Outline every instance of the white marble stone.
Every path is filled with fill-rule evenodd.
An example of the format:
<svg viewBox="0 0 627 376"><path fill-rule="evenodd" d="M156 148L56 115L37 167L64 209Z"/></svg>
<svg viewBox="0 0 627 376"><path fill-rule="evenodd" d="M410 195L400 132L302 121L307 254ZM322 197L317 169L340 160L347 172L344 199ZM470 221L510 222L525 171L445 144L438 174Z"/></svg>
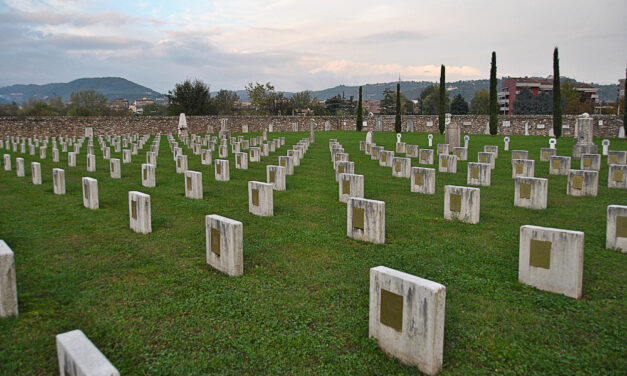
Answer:
<svg viewBox="0 0 627 376"><path fill-rule="evenodd" d="M607 217L606 240L606 248L619 251L623 253L627 253L627 206L615 205L609 205L607 208Z"/></svg>
<svg viewBox="0 0 627 376"><path fill-rule="evenodd" d="M381 152L384 151L384 148L380 146L376 146L371 148L371 160L379 160L380 158Z"/></svg>
<svg viewBox="0 0 627 376"><path fill-rule="evenodd" d="M598 190L598 171L584 170L569 170L567 188L567 195L574 196L591 196L596 197Z"/></svg>
<svg viewBox="0 0 627 376"><path fill-rule="evenodd" d="M338 162L334 162L334 166L335 172L336 182L339 181L339 175L342 173L347 173L351 174L354 173L354 166L355 166L354 162L346 161L336 161Z"/></svg>
<svg viewBox="0 0 627 376"><path fill-rule="evenodd" d="M59 369L61 376L119 376L120 374L113 365L85 335L82 331L77 330L56 335L56 345Z"/></svg>
<svg viewBox="0 0 627 376"><path fill-rule="evenodd" d="M385 243L385 202L381 201L351 197L347 204L347 236L354 239L379 244Z"/></svg>
<svg viewBox="0 0 627 376"><path fill-rule="evenodd" d="M249 213L260 216L273 216L273 192L274 184L255 181L248 181Z"/></svg>
<svg viewBox="0 0 627 376"><path fill-rule="evenodd" d="M405 154L406 152L406 143L404 142L397 142L396 144L395 151L396 153L400 153Z"/></svg>
<svg viewBox="0 0 627 376"><path fill-rule="evenodd" d="M176 159L176 173L180 174L184 174L187 170L188 166L188 159L187 155L178 155Z"/></svg>
<svg viewBox="0 0 627 376"><path fill-rule="evenodd" d="M434 163L434 151L431 149L419 149L419 164L429 165L433 165Z"/></svg>
<svg viewBox="0 0 627 376"><path fill-rule="evenodd" d="M211 165L212 163L212 151L208 149L202 149L201 152L201 164L204 165Z"/></svg>
<svg viewBox="0 0 627 376"><path fill-rule="evenodd" d="M206 216L206 260L209 265L221 272L231 276L239 276L243 275L243 223L214 214Z"/></svg>
<svg viewBox="0 0 627 376"><path fill-rule="evenodd" d="M218 151L219 149L219 158L225 159L223 158L228 158L228 149L226 145L220 145Z"/></svg>
<svg viewBox="0 0 627 376"><path fill-rule="evenodd" d="M94 154L87 154L86 159L86 170L89 172L95 172L96 170L96 159Z"/></svg>
<svg viewBox="0 0 627 376"><path fill-rule="evenodd" d="M143 187L155 187L156 185L156 168L154 165L148 164L142 164L141 178L141 182Z"/></svg>
<svg viewBox="0 0 627 376"><path fill-rule="evenodd" d="M478 152L477 162L482 163L486 163L490 165L492 170L495 168L495 164L496 158L494 153L490 152Z"/></svg>
<svg viewBox="0 0 627 376"><path fill-rule="evenodd" d="M155 152L146 152L146 163L152 165L156 167L157 165L157 153Z"/></svg>
<svg viewBox="0 0 627 376"><path fill-rule="evenodd" d="M133 231L144 234L150 233L152 232L151 221L151 204L150 195L136 191L129 191L129 213L130 227Z"/></svg>
<svg viewBox="0 0 627 376"><path fill-rule="evenodd" d="M273 189L276 191L286 191L286 168L281 166L267 165L266 168L267 182L273 185Z"/></svg>
<svg viewBox="0 0 627 376"><path fill-rule="evenodd" d="M538 288L541 290L553 292L577 299L581 298L582 290L584 246L584 232L526 225L520 227L519 262L519 282Z"/></svg>
<svg viewBox="0 0 627 376"><path fill-rule="evenodd" d="M495 158L498 158L499 151L497 150L499 149L498 146L492 145L485 145L484 148L484 152L494 153Z"/></svg>
<svg viewBox="0 0 627 376"><path fill-rule="evenodd" d="M541 148L540 157L540 161L547 162L549 161L550 157L554 156L556 155L556 151L555 149L547 148Z"/></svg>
<svg viewBox="0 0 627 376"><path fill-rule="evenodd" d="M82 180L83 202L84 207L90 209L98 209L99 207L98 183L96 179L88 177L83 177Z"/></svg>
<svg viewBox="0 0 627 376"><path fill-rule="evenodd" d="M445 185L444 206L444 218L448 220L456 220L472 224L480 223L480 188L475 188L449 185Z"/></svg>
<svg viewBox="0 0 627 376"><path fill-rule="evenodd" d="M7 171L11 171L12 167L11 166L11 155L9 154L4 154L3 156L4 166L4 170Z"/></svg>
<svg viewBox="0 0 627 376"><path fill-rule="evenodd" d="M627 151L615 151L612 150L608 151L607 163L608 165L613 164L618 164L623 165L627 164Z"/></svg>
<svg viewBox="0 0 627 376"><path fill-rule="evenodd" d="M39 151L40 159L46 159L46 153L47 149L46 146L42 146Z"/></svg>
<svg viewBox="0 0 627 376"><path fill-rule="evenodd" d="M38 162L31 162L31 169L32 183L35 185L42 185L41 166L39 162Z"/></svg>
<svg viewBox="0 0 627 376"><path fill-rule="evenodd" d="M68 160L68 166L72 167L76 167L76 153L74 152L70 152L67 154Z"/></svg>
<svg viewBox="0 0 627 376"><path fill-rule="evenodd" d="M294 173L294 166L292 157L288 156L279 156L279 165L286 168L286 175L293 175Z"/></svg>
<svg viewBox="0 0 627 376"><path fill-rule="evenodd" d="M405 151L406 157L413 158L417 158L419 155L419 150L420 150L418 145L406 145L406 153Z"/></svg>
<svg viewBox="0 0 627 376"><path fill-rule="evenodd" d="M438 155L443 154L449 154L449 144L438 144L437 147L437 153Z"/></svg>
<svg viewBox="0 0 627 376"><path fill-rule="evenodd" d="M53 193L59 195L63 195L66 193L65 184L65 178L64 169L54 168L53 171Z"/></svg>
<svg viewBox="0 0 627 376"><path fill-rule="evenodd" d="M394 151L389 151L383 150L379 152L380 156L379 161L379 166L386 167L392 167L393 165Z"/></svg>
<svg viewBox="0 0 627 376"><path fill-rule="evenodd" d="M533 209L547 209L548 193L548 179L543 178L525 177L517 177L515 180L514 203L515 206Z"/></svg>
<svg viewBox="0 0 627 376"><path fill-rule="evenodd" d="M599 171L601 167L601 155L599 154L587 154L585 153L581 155L580 164L580 169L583 170L590 170Z"/></svg>
<svg viewBox="0 0 627 376"><path fill-rule="evenodd" d="M549 158L549 175L568 175L570 169L571 161L571 157L561 156L553 156Z"/></svg>
<svg viewBox="0 0 627 376"><path fill-rule="evenodd" d="M364 197L364 176L356 174L348 173L340 173L338 182L339 188L339 202L347 203L351 197L362 198Z"/></svg>
<svg viewBox="0 0 627 376"><path fill-rule="evenodd" d="M609 165L608 174L608 188L623 188L623 189L627 188L627 165L623 164L623 165L613 164Z"/></svg>
<svg viewBox="0 0 627 376"><path fill-rule="evenodd" d="M53 148L52 151L52 156L53 162L58 163L59 161L59 150L57 148Z"/></svg>
<svg viewBox="0 0 627 376"><path fill-rule="evenodd" d="M192 199L203 199L203 192L202 173L195 171L187 170L185 173L185 181L184 185L185 189L185 197Z"/></svg>
<svg viewBox="0 0 627 376"><path fill-rule="evenodd" d="M218 181L230 181L230 177L229 162L228 160L216 159L214 164L215 180Z"/></svg>
<svg viewBox="0 0 627 376"><path fill-rule="evenodd" d="M529 154L527 150L512 150L511 154L511 158L512 160L517 159L528 159L528 154Z"/></svg>
<svg viewBox="0 0 627 376"><path fill-rule="evenodd" d="M132 162L132 157L131 150L129 149L124 149L122 152L123 156L123 158L122 160L124 164L127 164Z"/></svg>
<svg viewBox="0 0 627 376"><path fill-rule="evenodd" d="M467 161L468 157L468 149L464 147L455 147L453 150L453 155L455 155L456 156L458 161Z"/></svg>
<svg viewBox="0 0 627 376"><path fill-rule="evenodd" d="M467 170L467 185L486 186L491 186L491 169L489 164L485 163L481 163L469 162Z"/></svg>
<svg viewBox="0 0 627 376"><path fill-rule="evenodd" d="M236 152L235 155L235 165L236 169L240 169L247 170L248 168L248 154L244 152Z"/></svg>
<svg viewBox="0 0 627 376"><path fill-rule="evenodd" d="M419 193L424 194L435 194L435 190L436 170L432 168L412 167L411 170L411 175L410 188L411 192Z"/></svg>
<svg viewBox="0 0 627 376"><path fill-rule="evenodd" d="M457 173L457 156L453 154L439 154L439 158L438 168L439 172L444 173Z"/></svg>
<svg viewBox="0 0 627 376"><path fill-rule="evenodd" d="M382 266L370 268L369 319L369 337L376 339L380 348L386 353L409 365L417 366L420 371L431 376L437 374L443 363L444 326L445 318L446 287L438 283Z"/></svg>
<svg viewBox="0 0 627 376"><path fill-rule="evenodd" d="M11 316L18 316L18 303L17 296L16 273L14 253L6 243L4 240L0 240L0 318Z"/></svg>
<svg viewBox="0 0 627 376"><path fill-rule="evenodd" d="M521 177L535 177L535 160L527 159L512 159L511 163L512 165L512 178Z"/></svg>
<svg viewBox="0 0 627 376"><path fill-rule="evenodd" d="M411 158L393 157L392 162L392 176L402 178L410 178L411 172Z"/></svg>
<svg viewBox="0 0 627 376"><path fill-rule="evenodd" d="M17 177L25 177L25 166L24 159L20 157L17 157L16 160L16 173Z"/></svg>
<svg viewBox="0 0 627 376"><path fill-rule="evenodd" d="M121 177L121 167L120 160L116 158L111 158L109 162L110 168L110 177L116 179L120 179Z"/></svg>

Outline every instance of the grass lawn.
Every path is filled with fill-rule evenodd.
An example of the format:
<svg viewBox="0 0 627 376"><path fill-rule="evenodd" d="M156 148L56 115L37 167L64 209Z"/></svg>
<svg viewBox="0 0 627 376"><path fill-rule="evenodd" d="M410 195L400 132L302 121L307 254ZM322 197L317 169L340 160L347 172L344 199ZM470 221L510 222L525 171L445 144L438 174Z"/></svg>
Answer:
<svg viewBox="0 0 627 376"><path fill-rule="evenodd" d="M491 187L481 187L481 223L474 225L443 220L443 185L466 185L467 161L458 162L458 174L436 173L436 195L411 194L409 179L393 178L391 168L381 167L358 149L366 133L336 131L319 133L293 176L287 176L287 191L274 193L274 217L258 217L248 213L247 181L266 181L266 164L278 164L278 157L308 133L271 133L271 137L286 136L286 145L258 163L249 162L249 170L236 170L230 153L231 182L215 182L212 166L201 166L200 157L184 146L190 169L203 172L204 199L194 200L184 198L184 177L177 174L165 134L161 138L155 188L142 188L139 173L152 138L129 164L122 164L122 179L110 179L108 166L96 144L97 173L86 173L86 142L77 158L77 167L67 167L67 153L61 153L60 163L52 163L50 146L47 159L11 152L13 171L0 170L0 237L15 251L20 318L0 319L0 375L43 375L58 374L54 335L80 328L124 375L224 375L299 374L412 375L420 372L386 356L368 336L369 268L382 265L441 283L447 287L443 375L470 374L624 374L627 369L627 255L605 249L606 209L609 204L627 205L627 190L607 189L607 158L603 156L597 197L566 196L567 177L548 175L548 162L540 162L540 147L548 147L548 137L511 136L510 149L529 150L529 158L536 160L535 177L549 177L548 209L539 211L514 207L510 152L503 151L503 136L471 135L468 161L475 161L486 143L500 146ZM583 298L579 301L518 283L519 227L528 224L585 232ZM386 245L375 245L346 238L346 206L339 201L327 139L336 137L355 164L355 173L365 175L365 197L386 202ZM244 223L244 277L227 277L206 265L204 215L218 214ZM142 235L129 230L128 194L132 189L151 194L153 234ZM98 178L100 209L90 210L82 207L82 176ZM52 194L52 167L66 169L66 196ZM375 132L375 143L393 151L396 137L390 132ZM31 185L30 161L42 162L43 185ZM427 133L404 134L404 141L427 149ZM562 137L557 144L557 154L571 156L572 139ZM18 156L25 158L26 178L16 178L14 159ZM627 142L613 138L610 150L627 150ZM435 134L433 150L445 137ZM572 168L579 168L579 161L572 160Z"/></svg>

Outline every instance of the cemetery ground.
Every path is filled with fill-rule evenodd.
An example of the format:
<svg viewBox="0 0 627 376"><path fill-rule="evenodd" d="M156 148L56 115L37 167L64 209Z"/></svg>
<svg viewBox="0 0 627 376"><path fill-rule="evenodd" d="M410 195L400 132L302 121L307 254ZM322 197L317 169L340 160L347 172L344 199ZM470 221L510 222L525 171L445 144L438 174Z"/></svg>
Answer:
<svg viewBox="0 0 627 376"><path fill-rule="evenodd" d="M259 217L248 213L247 183L251 180L266 181L266 165L273 163L307 133L269 133L269 138L286 137L286 145L246 170L235 170L233 153L229 153L231 182L215 182L213 166L201 166L201 158L183 145L191 170L203 172L203 200L191 200L184 197L184 175L176 173L166 135L161 137L155 188L142 188L139 174L152 138L129 164L122 164L122 179L112 179L95 140L97 172L86 173L86 146L77 157L77 167L67 167L67 153L60 153L60 163L52 163L49 146L47 159L11 152L13 170L0 172L0 236L15 252L20 317L0 319L0 375L46 375L58 373L54 335L76 329L82 330L123 375L282 374L419 374L418 370L386 356L368 336L369 268L382 265L446 285L446 302L443 374L621 374L627 369L627 255L605 248L606 212L608 204L627 205L627 190L607 188L607 157L603 156L597 197L566 196L567 176L548 175L548 162L540 162L540 147L548 147L548 137L511 136L510 149L529 150L529 159L536 159L535 176L549 178L548 209L532 210L514 206L514 181L511 176L511 151L503 151L503 136L470 135L468 161L475 161L485 145L499 145L499 154L489 187L481 187L481 219L476 225L443 219L444 184L466 186L467 161L459 161L457 174L436 173L436 195L411 194L409 179L392 177L392 171L358 150L366 132L320 132L292 176L287 176L287 191L274 193L274 217ZM518 283L519 227L528 224L585 232L583 295L580 301ZM340 203L327 139L336 137L355 164L355 173L365 175L364 197L386 202L386 244L378 245L349 239L346 235L346 204ZM230 278L205 264L205 217L215 213L244 223L244 276ZM128 192L135 190L151 195L153 232L144 236L129 229ZM90 210L82 206L81 177L98 178L100 209ZM52 167L65 168L67 195L52 194ZM395 133L375 131L375 144L394 151ZM30 184L30 161L41 162L43 185ZM428 149L426 133L403 134L403 141ZM569 137L558 140L557 154L571 156L573 141ZM15 177L16 156L25 158L26 178ZM610 150L627 150L627 142L613 138ZM445 141L443 135L435 134L432 150ZM572 168L579 169L579 160L572 160ZM112 158L123 158L112 150ZM601 151L601 139L594 139Z"/></svg>

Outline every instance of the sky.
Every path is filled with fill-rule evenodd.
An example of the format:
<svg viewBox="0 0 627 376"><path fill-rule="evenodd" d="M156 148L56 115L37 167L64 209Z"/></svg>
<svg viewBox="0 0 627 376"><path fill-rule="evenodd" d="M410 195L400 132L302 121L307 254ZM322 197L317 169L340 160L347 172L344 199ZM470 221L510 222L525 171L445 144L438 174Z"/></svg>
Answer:
<svg viewBox="0 0 627 376"><path fill-rule="evenodd" d="M210 85L211 89L241 90L250 82L269 82L282 91L320 90L342 84L355 85L402 80L439 81L441 63L446 65L446 81L489 79L491 51L497 52L497 76L547 76L552 74L553 47L559 47L560 74L582 81L608 84L624 78L627 61L627 1L531 0L444 0L432 1L368 0L300 1L290 0L148 1L0 0L0 85L63 82L85 77L122 77L164 93L186 79L199 79Z"/></svg>

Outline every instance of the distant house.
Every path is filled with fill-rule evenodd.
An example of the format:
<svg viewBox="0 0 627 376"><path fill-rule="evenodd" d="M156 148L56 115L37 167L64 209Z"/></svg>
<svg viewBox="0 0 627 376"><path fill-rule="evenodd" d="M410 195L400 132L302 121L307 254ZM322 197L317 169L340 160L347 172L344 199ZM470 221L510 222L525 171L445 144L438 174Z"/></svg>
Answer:
<svg viewBox="0 0 627 376"><path fill-rule="evenodd" d="M503 114L513 114L513 104L517 94L519 94L521 89L528 88L532 93L535 96L541 93L548 93L552 92L553 86L552 80L531 78L527 77L511 77L502 82L500 93L498 91L498 96L499 112ZM573 83L574 88L578 91L585 93L586 98L590 100L593 107L598 99L598 89L588 84L582 83Z"/></svg>
<svg viewBox="0 0 627 376"><path fill-rule="evenodd" d="M143 112L143 107L146 105L153 104L155 103L153 99L147 98L143 97L145 98L135 100L134 104L132 107L134 112L140 114Z"/></svg>
<svg viewBox="0 0 627 376"><path fill-rule="evenodd" d="M109 107L114 109L125 110L129 109L129 103L127 99L123 98L117 98L110 101L108 105Z"/></svg>
<svg viewBox="0 0 627 376"><path fill-rule="evenodd" d="M378 100L369 99L363 101L363 107L368 109L369 112L373 114L379 114L381 109L380 106L380 101Z"/></svg>

